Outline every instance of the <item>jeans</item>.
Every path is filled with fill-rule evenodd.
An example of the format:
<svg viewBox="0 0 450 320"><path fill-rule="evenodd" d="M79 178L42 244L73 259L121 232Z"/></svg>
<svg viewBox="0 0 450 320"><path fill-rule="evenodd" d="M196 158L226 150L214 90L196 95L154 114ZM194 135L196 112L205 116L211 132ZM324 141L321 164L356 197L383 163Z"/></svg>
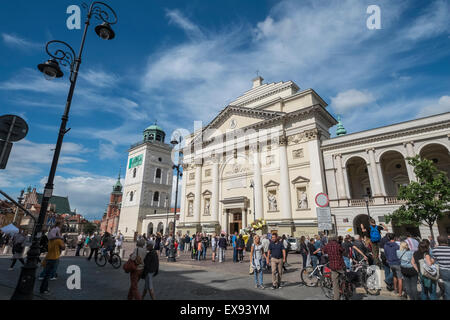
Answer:
<svg viewBox="0 0 450 320"><path fill-rule="evenodd" d="M255 285L258 286L263 286L263 272L262 267L259 271L255 270L254 269L254 273Z"/></svg>
<svg viewBox="0 0 450 320"><path fill-rule="evenodd" d="M49 280L52 274L55 274L58 261L59 260L46 260L46 263L44 271L44 278L41 284L40 289L40 293L45 293L43 292L48 291L48 286Z"/></svg>
<svg viewBox="0 0 450 320"><path fill-rule="evenodd" d="M233 247L233 262L237 262L238 261L237 258L237 251L236 247Z"/></svg>
<svg viewBox="0 0 450 320"><path fill-rule="evenodd" d="M393 284L393 274L390 267L388 266L383 265L385 276L385 281L388 285L392 286Z"/></svg>
<svg viewBox="0 0 450 320"><path fill-rule="evenodd" d="M440 278L444 281L445 295L445 300L450 300L450 270L441 268L440 271Z"/></svg>
<svg viewBox="0 0 450 320"><path fill-rule="evenodd" d="M200 261L201 259L202 253L203 252L199 250L196 252L198 252L197 256L197 260Z"/></svg>
<svg viewBox="0 0 450 320"><path fill-rule="evenodd" d="M314 255L311 255L311 261L313 269L313 270L316 269L318 262L318 257ZM317 270L315 270L314 275L317 275Z"/></svg>
<svg viewBox="0 0 450 320"><path fill-rule="evenodd" d="M55 278L56 278L57 274L57 269L59 265L59 260L56 260L56 263L50 275L50 279ZM44 278L45 276L45 268L44 268L41 273L39 277Z"/></svg>
<svg viewBox="0 0 450 320"><path fill-rule="evenodd" d="M219 262L224 262L225 260L225 252L226 248L222 248L220 246L218 250L219 254Z"/></svg>
<svg viewBox="0 0 450 320"><path fill-rule="evenodd" d="M89 262L94 254L94 258L96 262L97 260L97 256L99 248L91 248L91 251L89 256L88 258Z"/></svg>
<svg viewBox="0 0 450 320"><path fill-rule="evenodd" d="M418 275L416 275L411 277L403 276L403 286L408 296L411 300L418 300L419 297L417 287Z"/></svg>
<svg viewBox="0 0 450 320"><path fill-rule="evenodd" d="M206 259L206 255L207 249L206 246L202 252L203 258L205 261Z"/></svg>
<svg viewBox="0 0 450 320"><path fill-rule="evenodd" d="M77 244L76 255L76 256L80 256L80 251L83 245L84 244Z"/></svg>
<svg viewBox="0 0 450 320"><path fill-rule="evenodd" d="M423 279L420 280L422 289L421 294L421 300L437 300L436 291L437 287L435 286L437 285L436 281L431 281L431 285L430 287L426 287Z"/></svg>
<svg viewBox="0 0 450 320"><path fill-rule="evenodd" d="M306 268L307 256L309 255L306 253L302 253L302 256L303 268Z"/></svg>
<svg viewBox="0 0 450 320"><path fill-rule="evenodd" d="M351 269L351 263L350 258L344 256L343 258L344 260L345 265L347 269Z"/></svg>

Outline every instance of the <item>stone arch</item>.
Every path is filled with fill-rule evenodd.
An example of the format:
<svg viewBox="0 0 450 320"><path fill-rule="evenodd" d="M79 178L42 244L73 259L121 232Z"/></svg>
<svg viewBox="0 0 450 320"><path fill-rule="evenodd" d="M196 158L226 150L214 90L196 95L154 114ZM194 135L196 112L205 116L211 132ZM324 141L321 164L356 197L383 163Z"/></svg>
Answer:
<svg viewBox="0 0 450 320"><path fill-rule="evenodd" d="M381 154L380 161L381 171L385 189L387 196L396 197L398 193L400 186L409 184L410 181L408 175L407 166L404 155L398 151L394 150L389 150Z"/></svg>
<svg viewBox="0 0 450 320"><path fill-rule="evenodd" d="M423 146L420 150L419 155L424 158L434 161L433 162L439 170L446 172L448 177L450 177L450 155L447 147L440 143L433 142Z"/></svg>
<svg viewBox="0 0 450 320"><path fill-rule="evenodd" d="M346 160L345 165L347 170L348 182L350 193L351 199L362 199L367 193L370 197L372 194L372 190L367 163L363 157L357 156L356 155Z"/></svg>
<svg viewBox="0 0 450 320"><path fill-rule="evenodd" d="M158 232L161 234L164 234L164 226L162 222L161 222L158 224L157 231Z"/></svg>
<svg viewBox="0 0 450 320"><path fill-rule="evenodd" d="M394 147L387 149L382 150L377 156L376 154L376 161L377 163L381 162L381 158L387 153L397 152L397 153L401 154L404 159L406 159L407 155L405 149L399 146L400 147Z"/></svg>
<svg viewBox="0 0 450 320"><path fill-rule="evenodd" d="M154 227L152 222L150 222L147 227L147 235L149 236L153 234L154 232Z"/></svg>

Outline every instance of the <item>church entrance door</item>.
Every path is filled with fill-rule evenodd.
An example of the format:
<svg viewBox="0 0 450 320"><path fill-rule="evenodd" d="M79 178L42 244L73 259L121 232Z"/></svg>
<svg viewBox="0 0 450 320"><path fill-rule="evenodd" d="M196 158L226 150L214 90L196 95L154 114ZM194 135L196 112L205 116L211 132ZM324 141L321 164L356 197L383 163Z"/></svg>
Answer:
<svg viewBox="0 0 450 320"><path fill-rule="evenodd" d="M242 212L238 213L233 213L232 216L232 220L230 223L230 234L234 234L236 231L239 235L239 233L242 228Z"/></svg>

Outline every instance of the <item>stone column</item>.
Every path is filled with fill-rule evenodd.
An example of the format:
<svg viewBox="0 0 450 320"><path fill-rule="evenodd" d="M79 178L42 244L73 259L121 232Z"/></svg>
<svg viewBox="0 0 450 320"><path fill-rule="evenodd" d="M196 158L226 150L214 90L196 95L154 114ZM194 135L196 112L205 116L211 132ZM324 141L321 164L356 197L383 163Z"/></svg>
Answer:
<svg viewBox="0 0 450 320"><path fill-rule="evenodd" d="M212 189L211 202L212 216L212 220L215 222L219 222L219 163L216 161L213 162L212 173Z"/></svg>
<svg viewBox="0 0 450 320"><path fill-rule="evenodd" d="M248 213L246 208L242 208L242 227L243 229L247 227L247 217Z"/></svg>
<svg viewBox="0 0 450 320"><path fill-rule="evenodd" d="M373 189L374 193L373 196L376 197L381 197L383 196L380 185L380 179L378 173L375 157L375 148L371 148L366 150L369 156L370 171L368 172L371 174L373 183L374 184Z"/></svg>
<svg viewBox="0 0 450 320"><path fill-rule="evenodd" d="M322 155L320 148L320 135L318 129L314 129L305 132L306 139L308 140L308 148L310 157L311 187L312 200L312 204L311 206L315 212L316 205L314 200L317 194L320 193L325 192L325 182L323 166Z"/></svg>
<svg viewBox="0 0 450 320"><path fill-rule="evenodd" d="M416 155L414 151L414 142L411 141L403 144L406 149L407 157L413 157ZM414 172L414 170L413 166L410 165L406 159L405 160L405 164L407 169L408 175L410 181L417 181L417 178Z"/></svg>
<svg viewBox="0 0 450 320"><path fill-rule="evenodd" d="M197 164L195 168L196 168L195 175L195 188L194 209L194 223L198 224L200 223L201 211L201 201L202 193L201 195L202 184L201 179L202 181L202 166L201 164Z"/></svg>
<svg viewBox="0 0 450 320"><path fill-rule="evenodd" d="M187 212L185 212L187 198L186 200L186 185L188 177L187 165L183 164L183 171L182 184L182 188L180 191L181 195L180 200L180 221L181 223L185 223L187 214Z"/></svg>
<svg viewBox="0 0 450 320"><path fill-rule="evenodd" d="M342 156L341 154L337 154L336 156L335 154L336 164L336 171L338 187L338 199L348 199L348 196L346 190L344 173L342 165Z"/></svg>
<svg viewBox="0 0 450 320"><path fill-rule="evenodd" d="M253 151L254 173L254 189L255 195L254 200L255 202L253 210L255 210L255 215L256 219L264 219L263 194L262 176L260 159L260 155L256 147Z"/></svg>
<svg viewBox="0 0 450 320"><path fill-rule="evenodd" d="M292 219L291 196L291 191L290 184L288 163L287 156L287 138L284 136L280 137L279 148L280 172L280 185L281 205L282 219L288 220Z"/></svg>

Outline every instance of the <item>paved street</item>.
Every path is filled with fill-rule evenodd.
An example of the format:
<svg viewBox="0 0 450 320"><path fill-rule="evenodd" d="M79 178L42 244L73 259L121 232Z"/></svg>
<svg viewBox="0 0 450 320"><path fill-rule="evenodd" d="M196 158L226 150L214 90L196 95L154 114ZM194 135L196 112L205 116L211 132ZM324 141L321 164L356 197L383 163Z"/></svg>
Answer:
<svg viewBox="0 0 450 320"><path fill-rule="evenodd" d="M276 290L267 289L263 290L254 288L253 276L248 275L249 260L246 256L243 264L231 262L232 249L227 251L227 262L221 264L213 263L209 260L200 262L191 260L189 255L182 254L176 263L167 263L165 257L161 258L160 274L154 280L155 290L157 299L214 300L269 300L274 299L307 300L325 300L320 288L310 288L299 286L300 280L300 274L299 269L302 258L297 254L289 254L288 261L290 266L284 276L285 285L282 289ZM88 262L85 257L74 257L74 251L70 251L67 256L62 258L58 269L59 279L55 281L50 281L51 294L41 298L36 285L36 299L87 300L123 300L127 298L129 283L129 277L122 269L116 270L109 264L103 268L98 267L93 261ZM17 264L14 271L7 271L10 263L10 256L0 256L0 299L9 299L18 278L20 270L20 263ZM68 290L66 284L66 280L70 275L66 274L67 266L76 265L81 268L81 290ZM370 300L397 299L389 295L369 296L359 293L354 298L358 300ZM271 274L264 274L264 282L266 286L270 286ZM143 289L143 280L139 287ZM127 244L128 248L132 244ZM126 256L130 253L129 249Z"/></svg>

